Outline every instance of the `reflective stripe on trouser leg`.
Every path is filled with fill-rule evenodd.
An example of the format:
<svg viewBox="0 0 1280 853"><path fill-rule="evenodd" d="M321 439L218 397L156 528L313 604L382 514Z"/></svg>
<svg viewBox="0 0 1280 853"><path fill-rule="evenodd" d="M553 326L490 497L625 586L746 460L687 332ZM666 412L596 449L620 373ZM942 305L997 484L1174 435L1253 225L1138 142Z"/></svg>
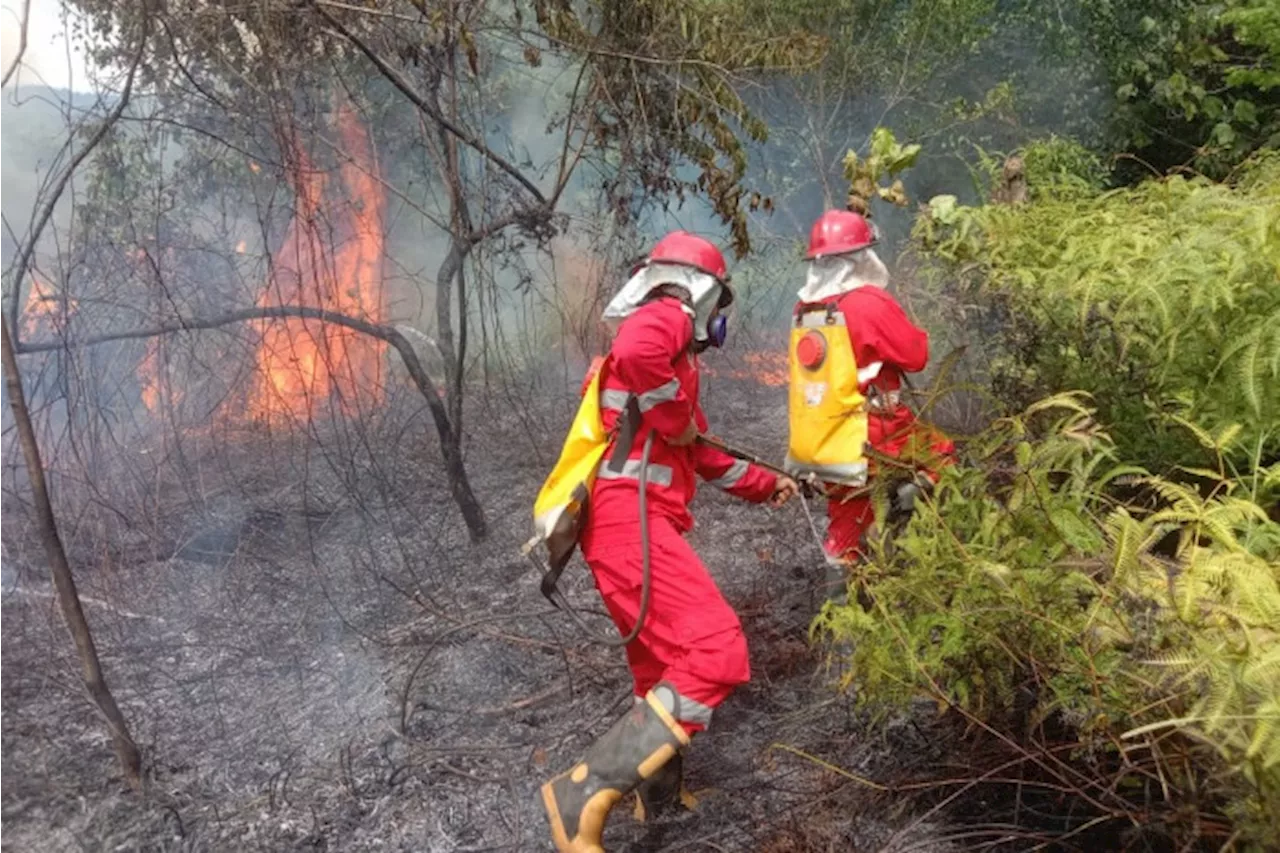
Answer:
<svg viewBox="0 0 1280 853"><path fill-rule="evenodd" d="M704 728L708 727L714 710L709 706L678 693L668 684L664 682L654 687L653 692L660 700L669 713L679 721L700 725ZM646 701L645 695L635 695L633 699L636 705Z"/></svg>
<svg viewBox="0 0 1280 853"><path fill-rule="evenodd" d="M643 653L628 648L628 658L638 690L651 684L654 660L662 665L660 681L669 682L674 693L672 713L689 734L705 729L711 711L750 677L746 643L740 623L694 551L665 517L651 518L651 585L650 608L640 634L631 646L643 646ZM638 616L642 575L639 537L627 526L606 542L597 533L583 549L606 605L620 632L629 632Z"/></svg>

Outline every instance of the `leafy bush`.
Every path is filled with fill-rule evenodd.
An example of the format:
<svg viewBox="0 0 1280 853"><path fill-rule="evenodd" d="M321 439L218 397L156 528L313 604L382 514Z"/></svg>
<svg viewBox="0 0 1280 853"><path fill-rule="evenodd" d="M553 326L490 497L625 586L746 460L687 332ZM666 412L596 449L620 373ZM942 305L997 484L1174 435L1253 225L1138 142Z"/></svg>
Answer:
<svg viewBox="0 0 1280 853"><path fill-rule="evenodd" d="M1260 148L1275 146L1280 137L1280 21L1280 6L1269 0L1074 0L1060 30L1060 43L1087 62L1097 61L1110 83L1114 98L1109 116L1114 148L1137 155L1127 171L1140 177L1153 167L1163 172L1190 166L1209 176L1220 179ZM1026 4L1033 14L1043 14L1041 4Z"/></svg>
<svg viewBox="0 0 1280 853"><path fill-rule="evenodd" d="M1207 495L1117 462L1116 448L1080 395L1061 395L999 422L971 445L969 463L946 471L935 491L892 544L877 542L869 559L854 571L849 604L829 603L815 624L815 633L852 646L849 664L862 702L882 708L903 705L921 693L1025 742L1075 735L1083 789L1105 792L1111 819L1153 814L1143 800L1144 782L1159 777L1169 800L1166 830L1186 840L1205 830L1199 816L1177 823L1178 799L1229 814L1242 838L1261 843L1280 836L1280 525L1269 519L1257 501L1280 485L1280 465L1258 470L1247 486L1231 479L1224 461L1240 431L1232 426L1216 436L1195 430L1221 465L1201 474L1214 483ZM1153 500L1117 500L1120 487ZM1054 413L1060 418L1048 428L1033 429Z"/></svg>
<svg viewBox="0 0 1280 853"><path fill-rule="evenodd" d="M1176 176L1110 192L1097 191L1096 159L1058 141L1023 152L1033 195L1028 205L959 206L953 197L935 198L916 228L933 282L944 285L965 307L982 309L994 393L1017 410L1046 394L1074 388L1090 392L1123 457L1157 470L1206 461L1203 449L1173 418L1185 418L1215 432L1229 424L1242 425L1232 462L1255 456L1268 459L1280 451L1280 222L1280 154L1266 152L1244 167L1232 185Z"/></svg>

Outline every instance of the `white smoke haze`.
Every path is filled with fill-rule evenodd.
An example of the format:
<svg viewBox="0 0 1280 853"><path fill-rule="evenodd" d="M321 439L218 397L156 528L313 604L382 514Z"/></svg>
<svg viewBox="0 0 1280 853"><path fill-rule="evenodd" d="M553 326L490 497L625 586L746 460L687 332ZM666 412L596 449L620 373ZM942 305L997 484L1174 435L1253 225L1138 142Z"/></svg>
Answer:
<svg viewBox="0 0 1280 853"><path fill-rule="evenodd" d="M153 774L153 799L138 803L120 794L101 726L81 696L73 653L54 610L7 403L3 413L4 806L13 849L539 849L546 843L535 785L570 759L629 696L620 656L586 643L560 614L550 614L519 551L533 498L561 443L584 367L606 342L599 314L638 256L663 232L679 226L727 243L726 232L703 199L649 210L620 226L601 198L610 163L602 157L578 167L561 200L555 235L543 243L512 228L477 245L466 263L467 303L451 315L468 317L462 455L492 529L488 542L472 546L447 482L433 419L394 351L381 347L371 373L353 338L296 322L296 335L264 354L269 332L253 322L21 357L62 530L109 676ZM204 126L243 148L232 153L199 134L173 134L161 100L140 92L116 134L138 195L89 227L78 224L105 159L87 164L38 248L36 272L74 307L64 324L42 314L27 341L70 339L254 306L266 298L328 286L359 307L370 282L383 288L376 320L400 329L449 404L437 311L440 267L448 252L450 196L413 106L380 84L350 90L353 124L341 123L339 102L307 89L271 119L227 114ZM884 749L845 728L853 714L827 713L805 730L795 715L821 691L801 639L813 606L812 547L806 529L781 512L751 517L713 496L700 506L694 541L746 623L760 680L701 743L700 782L735 793L712 804L708 826L724 849L763 849L765 840L734 830L795 806L789 791L822 789L819 768L768 768L771 743L835 743L840 766L877 767ZM747 183L772 197L777 212L751 214L754 255L730 262L737 293L730 350L708 357L712 423L764 453L782 446L786 389L751 379L776 341L805 272L799 254L813 218L844 196L838 158L885 117L886 93L868 93L840 111L820 154L799 147L808 122L794 82L760 80L750 99L774 135L751 149ZM35 0L26 66L3 93L3 261L8 268L49 180L67 162L60 150L78 125L111 109L116 83L107 73L100 89L73 48L69 74L57 2ZM485 87L461 87L464 115L494 149L550 192L565 149L562 123L579 69L551 53L530 68L518 43L480 39ZM492 165L463 149L461 169L477 226L507 214L512 193ZM938 191L973 193L962 160L941 148L906 180L914 202ZM849 809L817 850L879 845L901 826ZM270 374L323 353L344 366L319 394L294 393ZM877 209L893 286L912 212ZM293 160L301 151L326 186L320 203L309 204ZM592 604L591 580L578 570L565 577L566 592L580 605ZM13 54L19 0L4 0L4 62ZM1017 135L995 118L978 130L1005 141ZM279 129L293 123L298 150L288 150ZM5 292L26 308L33 281L14 294ZM936 830L922 823L907 844Z"/></svg>
<svg viewBox="0 0 1280 853"><path fill-rule="evenodd" d="M69 35L69 26L72 22L71 15L60 0L31 0L27 31L27 46L20 65L6 87L36 86L79 93L92 93L89 65L81 45ZM0 4L0 66L7 70L18 54L22 36L23 0L3 0Z"/></svg>

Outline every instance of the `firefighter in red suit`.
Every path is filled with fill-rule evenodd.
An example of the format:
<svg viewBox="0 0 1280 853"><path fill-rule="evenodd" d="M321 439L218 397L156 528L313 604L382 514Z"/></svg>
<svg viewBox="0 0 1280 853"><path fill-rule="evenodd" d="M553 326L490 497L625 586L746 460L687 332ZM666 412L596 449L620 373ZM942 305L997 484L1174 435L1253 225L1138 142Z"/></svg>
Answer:
<svg viewBox="0 0 1280 853"><path fill-rule="evenodd" d="M605 429L615 430L629 411L639 413L633 441L625 459L612 460L612 445L591 492L589 516L580 543L600 594L619 631L625 635L635 626L641 606L642 548L639 525L638 476L643 445L650 432L654 436L647 473L651 576L649 608L638 637L625 648L634 683L634 706L572 769L544 784L542 792L556 846L564 852L602 851L600 836L609 811L628 791L638 788L641 810L650 814L680 805L682 797L682 752L692 735L706 728L716 707L750 677L747 647L739 619L684 536L694 525L689 506L700 478L746 501L782 503L796 493L796 483L695 441L709 426L699 404L698 352L724 342L725 310L732 301L723 255L712 243L682 231L665 236L604 312L616 333L609 353L600 366L600 399Z"/></svg>
<svg viewBox="0 0 1280 853"><path fill-rule="evenodd" d="M919 469L914 479L909 472L893 499L899 508L908 509L919 491L936 480L938 467L949 462L955 445L918 420L902 398L903 376L925 369L929 354L927 333L912 323L896 300L887 292L888 272L872 248L877 241L875 230L865 218L851 211L831 210L821 215L810 232L807 275L793 317L790 468L803 475L813 474L828 484L828 535L824 546L830 565L844 567L857 559L863 546L863 537L874 521L871 499L865 492L868 477L883 473L875 460L866 458L864 443L877 453L891 457L908 456ZM833 415L843 420L838 430L826 428Z"/></svg>

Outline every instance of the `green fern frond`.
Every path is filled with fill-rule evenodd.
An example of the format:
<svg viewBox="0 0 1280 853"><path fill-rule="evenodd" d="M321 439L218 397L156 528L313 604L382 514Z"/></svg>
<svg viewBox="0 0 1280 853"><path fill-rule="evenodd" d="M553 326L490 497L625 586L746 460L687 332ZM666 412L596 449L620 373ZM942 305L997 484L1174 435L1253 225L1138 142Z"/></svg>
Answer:
<svg viewBox="0 0 1280 853"><path fill-rule="evenodd" d="M1208 430L1196 423L1188 419L1178 415L1170 414L1167 418L1190 432L1205 449L1212 450L1217 450L1217 443Z"/></svg>
<svg viewBox="0 0 1280 853"><path fill-rule="evenodd" d="M1197 671L1206 667L1206 662L1202 657L1184 651L1182 652L1166 652L1137 661L1146 666L1165 668L1181 672Z"/></svg>

